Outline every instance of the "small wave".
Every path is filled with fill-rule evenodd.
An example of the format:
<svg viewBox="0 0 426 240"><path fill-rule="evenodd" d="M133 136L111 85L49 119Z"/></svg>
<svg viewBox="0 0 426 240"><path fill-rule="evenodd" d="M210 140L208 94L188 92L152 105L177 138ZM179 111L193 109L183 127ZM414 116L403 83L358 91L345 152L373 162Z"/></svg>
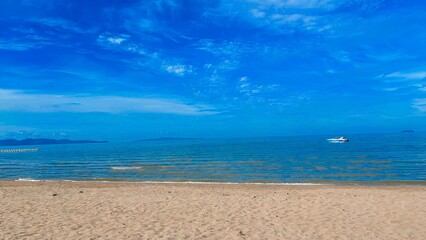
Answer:
<svg viewBox="0 0 426 240"><path fill-rule="evenodd" d="M87 182L110 183L115 183L138 184L179 184L184 185L188 184L201 185L254 185L277 186L318 186L335 185L335 183L322 183L300 182L226 182L204 181L154 181L146 180L148 181L141 180L129 181L122 179L113 179L115 180L107 179L89 179L87 180L72 180L72 182Z"/></svg>
<svg viewBox="0 0 426 240"><path fill-rule="evenodd" d="M135 170L142 169L142 167L138 166L135 166L131 167L111 167L112 170L124 170L122 171L127 170Z"/></svg>
<svg viewBox="0 0 426 240"><path fill-rule="evenodd" d="M41 182L41 180L38 180L30 178L19 178L14 181L23 182Z"/></svg>
<svg viewBox="0 0 426 240"><path fill-rule="evenodd" d="M77 183L81 182L88 183L109 183L114 184L114 183L137 184L175 184L184 185L188 184L201 185L254 185L277 186L313 186L336 185L333 183L325 183L295 182L226 182L204 181L144 181L127 181L123 179L89 179L83 180L85 179L75 180L67 179L45 180L39 180L28 178L20 178L14 181L27 182L68 182ZM136 167L123 167L127 169L129 168L133 169ZM117 168L122 168L121 166Z"/></svg>

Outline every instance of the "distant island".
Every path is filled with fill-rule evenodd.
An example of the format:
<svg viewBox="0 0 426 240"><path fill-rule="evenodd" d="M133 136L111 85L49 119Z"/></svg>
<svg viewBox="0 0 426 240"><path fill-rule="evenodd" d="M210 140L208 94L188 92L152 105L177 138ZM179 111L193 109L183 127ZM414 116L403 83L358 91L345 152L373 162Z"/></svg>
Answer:
<svg viewBox="0 0 426 240"><path fill-rule="evenodd" d="M27 138L29 139L18 140L14 139L10 139L0 140L0 146L14 146L35 145L42 145L61 144L71 144L92 143L106 143L109 141L101 141L83 140L79 140L59 139L35 139Z"/></svg>
<svg viewBox="0 0 426 240"><path fill-rule="evenodd" d="M146 139L136 140L139 141L161 141L176 140L188 140L201 139L199 138L184 138L168 137L164 137L160 138L156 138Z"/></svg>
<svg viewBox="0 0 426 240"><path fill-rule="evenodd" d="M400 132L407 133L416 132L413 130L404 130Z"/></svg>

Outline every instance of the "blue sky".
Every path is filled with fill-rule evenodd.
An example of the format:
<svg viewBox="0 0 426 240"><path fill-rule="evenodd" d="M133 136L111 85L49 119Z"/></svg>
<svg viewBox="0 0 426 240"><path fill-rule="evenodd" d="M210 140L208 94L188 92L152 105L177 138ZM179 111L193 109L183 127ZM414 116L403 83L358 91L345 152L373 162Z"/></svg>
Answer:
<svg viewBox="0 0 426 240"><path fill-rule="evenodd" d="M94 1L2 0L0 4L0 137L27 137L84 138L117 140L172 136L193 137L220 137L265 136L399 131L405 129L426 130L426 5L425 1L379 0L238 0L234 1L216 0L204 1L178 0L116 0Z"/></svg>

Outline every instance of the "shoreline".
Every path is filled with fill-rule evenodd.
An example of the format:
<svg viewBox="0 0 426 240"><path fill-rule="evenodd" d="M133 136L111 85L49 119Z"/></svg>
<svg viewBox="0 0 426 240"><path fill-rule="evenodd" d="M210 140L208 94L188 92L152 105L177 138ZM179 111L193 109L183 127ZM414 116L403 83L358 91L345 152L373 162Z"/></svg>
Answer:
<svg viewBox="0 0 426 240"><path fill-rule="evenodd" d="M418 187L426 186L426 180L420 180L416 181L410 180L388 181L321 181L299 182L266 182L261 181L239 182L213 181L207 180L203 181L191 180L142 180L116 179L43 179L21 178L16 179L0 179L0 182L60 182L83 183L112 183L135 184L160 184L199 185L254 185L277 186L373 186L420 186Z"/></svg>

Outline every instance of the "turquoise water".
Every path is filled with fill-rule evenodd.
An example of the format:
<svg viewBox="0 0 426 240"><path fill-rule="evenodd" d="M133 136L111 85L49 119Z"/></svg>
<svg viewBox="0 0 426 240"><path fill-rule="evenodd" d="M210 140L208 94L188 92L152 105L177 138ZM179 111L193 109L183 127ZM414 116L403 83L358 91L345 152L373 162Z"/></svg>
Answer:
<svg viewBox="0 0 426 240"><path fill-rule="evenodd" d="M0 153L0 179L18 179L27 178L43 180L92 180L199 181L250 182L299 182L344 181L374 182L379 181L426 181L426 132L416 133L367 134L348 135L350 143L338 144L328 143L325 139L331 136L315 136L293 137L224 139L205 139L129 142L123 142L100 144L82 144L27 146L22 148L39 148L37 152Z"/></svg>

